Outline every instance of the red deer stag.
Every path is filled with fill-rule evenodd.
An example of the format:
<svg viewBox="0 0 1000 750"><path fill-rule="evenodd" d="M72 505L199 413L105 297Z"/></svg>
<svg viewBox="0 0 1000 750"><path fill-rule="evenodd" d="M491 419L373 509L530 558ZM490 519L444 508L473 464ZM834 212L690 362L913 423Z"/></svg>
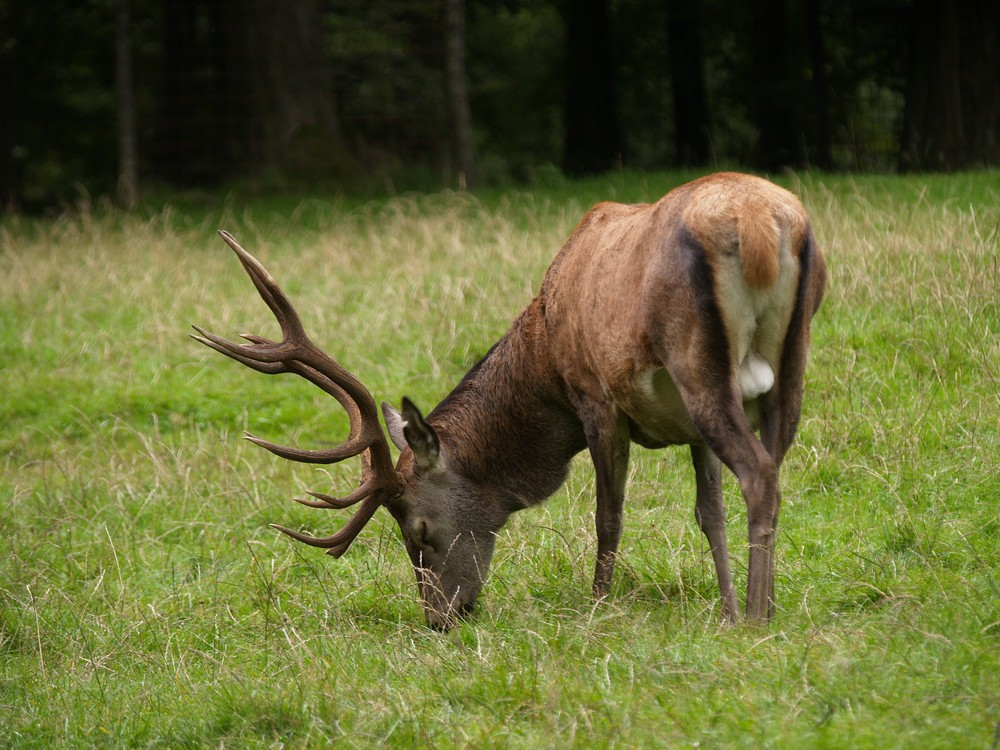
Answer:
<svg viewBox="0 0 1000 750"><path fill-rule="evenodd" d="M381 505L397 520L417 578L419 593L429 625L445 630L472 609L489 570L496 535L512 512L540 503L562 485L572 456L588 447L596 472L597 559L592 594L600 599L609 592L620 538L630 441L649 447L689 444L696 476L696 519L709 542L716 567L724 620L739 617L728 553L721 481L722 462L738 477L748 510L749 558L746 616L754 621L773 617L775 532L780 502L777 471L793 438L800 415L811 320L823 297L826 267L803 206L793 194L757 177L723 172L683 185L651 205L598 204L585 215L546 273L539 293L483 358L426 418L404 397L401 413L382 403L388 434L401 453L394 467L372 395L361 382L311 342L288 298L258 261L222 232L281 326L281 342L246 334L249 345L237 345L196 326L198 341L262 373L297 373L337 399L350 416L350 435L340 447L316 451L277 446L253 436L247 438L282 457L302 462L333 463L360 454L363 474L360 487L341 499L318 493L300 503L319 508L361 507L338 533L321 539L278 526L285 534L340 557Z"/></svg>

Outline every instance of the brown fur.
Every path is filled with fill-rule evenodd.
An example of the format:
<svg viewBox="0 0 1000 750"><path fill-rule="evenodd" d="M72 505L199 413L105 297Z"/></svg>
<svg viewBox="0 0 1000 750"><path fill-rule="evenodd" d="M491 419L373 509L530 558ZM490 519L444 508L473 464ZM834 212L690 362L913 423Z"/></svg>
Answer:
<svg viewBox="0 0 1000 750"><path fill-rule="evenodd" d="M814 247L809 270L799 268L810 233L807 213L793 194L756 177L724 173L688 183L651 205L598 204L583 218L547 271L540 293L490 354L428 418L458 468L488 486L501 488L496 503L515 510L545 499L562 480L571 455L588 445L598 473L598 568L595 574L595 594L606 594L621 529L621 507L630 439L653 447L678 442L711 448L695 459L704 487L699 490L698 516L716 554L727 619L736 616L725 543L716 453L737 473L762 526L750 535L759 548L771 549L777 512L777 469L797 426L810 317L819 304L825 277L821 253ZM741 344L736 328L766 324L768 315L780 338L750 339L766 350L779 379L772 392L751 405L755 424L765 403L764 426L779 425L764 451L732 386ZM793 274L758 322L743 320L725 293L739 282L727 279L735 272L752 295L778 288L780 274ZM752 553L754 599L747 608L754 617L768 615L773 604L771 554ZM652 378L654 396L644 388L644 378ZM798 330L784 333L793 321Z"/></svg>
<svg viewBox="0 0 1000 750"><path fill-rule="evenodd" d="M750 548L746 610L749 618L770 618L774 607L774 543L780 496L777 473L798 425L811 319L824 295L825 265L801 203L791 193L756 177L723 172L686 184L649 205L599 204L585 215L547 271L538 294L489 353L426 419L405 399L402 413L382 405L392 440L402 450L394 471L385 467L385 447L372 439L366 475L374 493L352 492L366 502L346 529L324 541L286 530L297 539L343 552L373 511L373 501L385 505L399 523L430 624L446 629L474 604L489 567L495 536L512 512L544 500L562 483L572 457L586 446L595 465L597 553L593 591L598 598L608 594L623 526L623 508L630 442L650 447L690 444L697 485L695 515L709 542L717 571L724 619L736 619L737 607L730 567L720 473L723 463L737 476L746 502ZM371 395L326 355L311 353L304 369L292 353L276 364L270 349L260 358L255 347L237 347L207 333L201 341L264 372L298 372L344 402L343 386L360 405L351 417L372 428ZM272 279L241 255L265 301L291 322L281 329L299 330L296 316ZM298 460L317 460L304 452L281 453ZM322 454L342 458L340 449Z"/></svg>

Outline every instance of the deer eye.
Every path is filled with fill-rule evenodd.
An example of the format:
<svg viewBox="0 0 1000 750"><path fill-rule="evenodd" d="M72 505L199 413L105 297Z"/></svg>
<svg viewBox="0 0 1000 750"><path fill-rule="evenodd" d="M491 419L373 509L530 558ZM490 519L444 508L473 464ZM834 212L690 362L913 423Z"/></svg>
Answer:
<svg viewBox="0 0 1000 750"><path fill-rule="evenodd" d="M416 520L413 525L413 538L420 546L433 548L431 537L431 531L430 524L426 518L421 517Z"/></svg>

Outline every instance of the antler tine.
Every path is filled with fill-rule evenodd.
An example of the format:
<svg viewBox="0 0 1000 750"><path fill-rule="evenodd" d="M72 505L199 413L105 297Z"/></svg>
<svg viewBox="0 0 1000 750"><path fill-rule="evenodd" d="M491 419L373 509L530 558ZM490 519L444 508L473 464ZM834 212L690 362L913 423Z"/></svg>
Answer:
<svg viewBox="0 0 1000 750"><path fill-rule="evenodd" d="M325 509L343 509L362 501L383 487L381 477L372 470L371 459L371 450L366 450L361 454L362 472L362 485L346 496L342 497L336 497L313 491L306 492L317 500L313 501L300 498L294 498L298 503L311 507Z"/></svg>
<svg viewBox="0 0 1000 750"><path fill-rule="evenodd" d="M369 450L378 451L385 438L377 421L366 418L359 406L341 386L315 369L296 360L285 363L280 363L286 367L273 372L291 372L298 374L334 397L348 413L350 424L350 431L348 440L335 448L323 450L307 450L278 445L249 434L244 437L271 452L284 458L309 463L335 463ZM387 445L385 451L387 456Z"/></svg>
<svg viewBox="0 0 1000 750"><path fill-rule="evenodd" d="M327 553L334 557L338 558L344 554L362 529L373 516L380 503L374 496L369 496L350 520L336 533L328 537L313 537L277 524L272 524L271 526L292 538L311 546L327 549Z"/></svg>
<svg viewBox="0 0 1000 750"><path fill-rule="evenodd" d="M345 497L336 497L313 491L306 492L317 500L309 500L302 498L292 498L297 502L308 507L323 509L343 509L351 506L373 494L379 487L378 481L370 480Z"/></svg>
<svg viewBox="0 0 1000 750"><path fill-rule="evenodd" d="M252 435L246 435L247 439L284 458L311 463L334 463L353 456L366 449L379 439L379 435L368 429L358 406L340 386L314 369L294 360L287 362L282 361L272 362L252 358L250 347L236 344L194 325L200 335L192 335L193 339L257 371L268 374L292 372L299 374L334 397L348 413L351 429L348 441L332 450L303 450L278 445ZM257 336L244 333L243 337L259 346L276 346L271 342ZM252 354L257 354L261 350L254 349Z"/></svg>
<svg viewBox="0 0 1000 750"><path fill-rule="evenodd" d="M284 362L263 362L246 356L243 352L246 347L232 342L222 337L216 335L196 325L191 326L197 331L199 335L191 334L191 338L257 371L267 374L283 373L288 371ZM243 336L249 340L253 340L259 345L267 340L247 335Z"/></svg>
<svg viewBox="0 0 1000 750"><path fill-rule="evenodd" d="M306 491L311 496L316 498L318 502L314 502L301 499L296 499L301 503L315 507L341 509L349 507L364 499L378 489L379 485L376 479L372 478L365 482L358 489L343 497L336 497L313 491Z"/></svg>
<svg viewBox="0 0 1000 750"><path fill-rule="evenodd" d="M277 319L285 339L297 340L302 339L308 340L297 313L289 300L263 265L253 256L239 245L233 236L225 230L219 230L219 235L235 253L263 299Z"/></svg>
<svg viewBox="0 0 1000 750"><path fill-rule="evenodd" d="M320 509L340 508L336 506L324 500L308 500L304 498L297 498L293 498L294 501L308 507ZM317 494L310 491L309 494L313 495Z"/></svg>

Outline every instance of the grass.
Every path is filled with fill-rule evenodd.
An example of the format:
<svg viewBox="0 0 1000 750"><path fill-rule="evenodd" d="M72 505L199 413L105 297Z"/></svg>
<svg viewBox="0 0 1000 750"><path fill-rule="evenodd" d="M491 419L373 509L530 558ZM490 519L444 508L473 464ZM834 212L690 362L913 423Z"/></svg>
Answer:
<svg viewBox="0 0 1000 750"><path fill-rule="evenodd" d="M351 488L356 465L319 470L278 460L239 438L244 429L283 443L319 447L341 441L348 423L334 402L303 383L251 373L187 339L190 322L229 336L245 331L272 335L276 326L214 229L227 227L276 274L317 340L366 382L377 397L397 402L404 393L430 408L487 348L534 293L545 268L588 205L598 199L647 200L683 180L681 174L625 175L532 191L408 196L370 202L217 198L129 215L89 207L45 222L9 217L0 224L0 532L0 745L7 747L630 747L997 747L1000 736L1000 451L998 275L1000 202L995 173L905 177L787 176L812 213L830 268L829 294L816 322L803 425L781 475L785 496L778 547L778 615L770 626L720 628L712 559L693 519L693 478L684 450L634 451L621 563L611 600L596 606L588 596L594 553L592 471L581 456L564 488L540 508L517 515L503 531L478 618L443 636L424 628L408 563L389 515L381 512L339 562L277 535L271 521L329 533L342 519L288 501L308 489ZM739 587L745 586L745 511L730 477L727 500Z"/></svg>

